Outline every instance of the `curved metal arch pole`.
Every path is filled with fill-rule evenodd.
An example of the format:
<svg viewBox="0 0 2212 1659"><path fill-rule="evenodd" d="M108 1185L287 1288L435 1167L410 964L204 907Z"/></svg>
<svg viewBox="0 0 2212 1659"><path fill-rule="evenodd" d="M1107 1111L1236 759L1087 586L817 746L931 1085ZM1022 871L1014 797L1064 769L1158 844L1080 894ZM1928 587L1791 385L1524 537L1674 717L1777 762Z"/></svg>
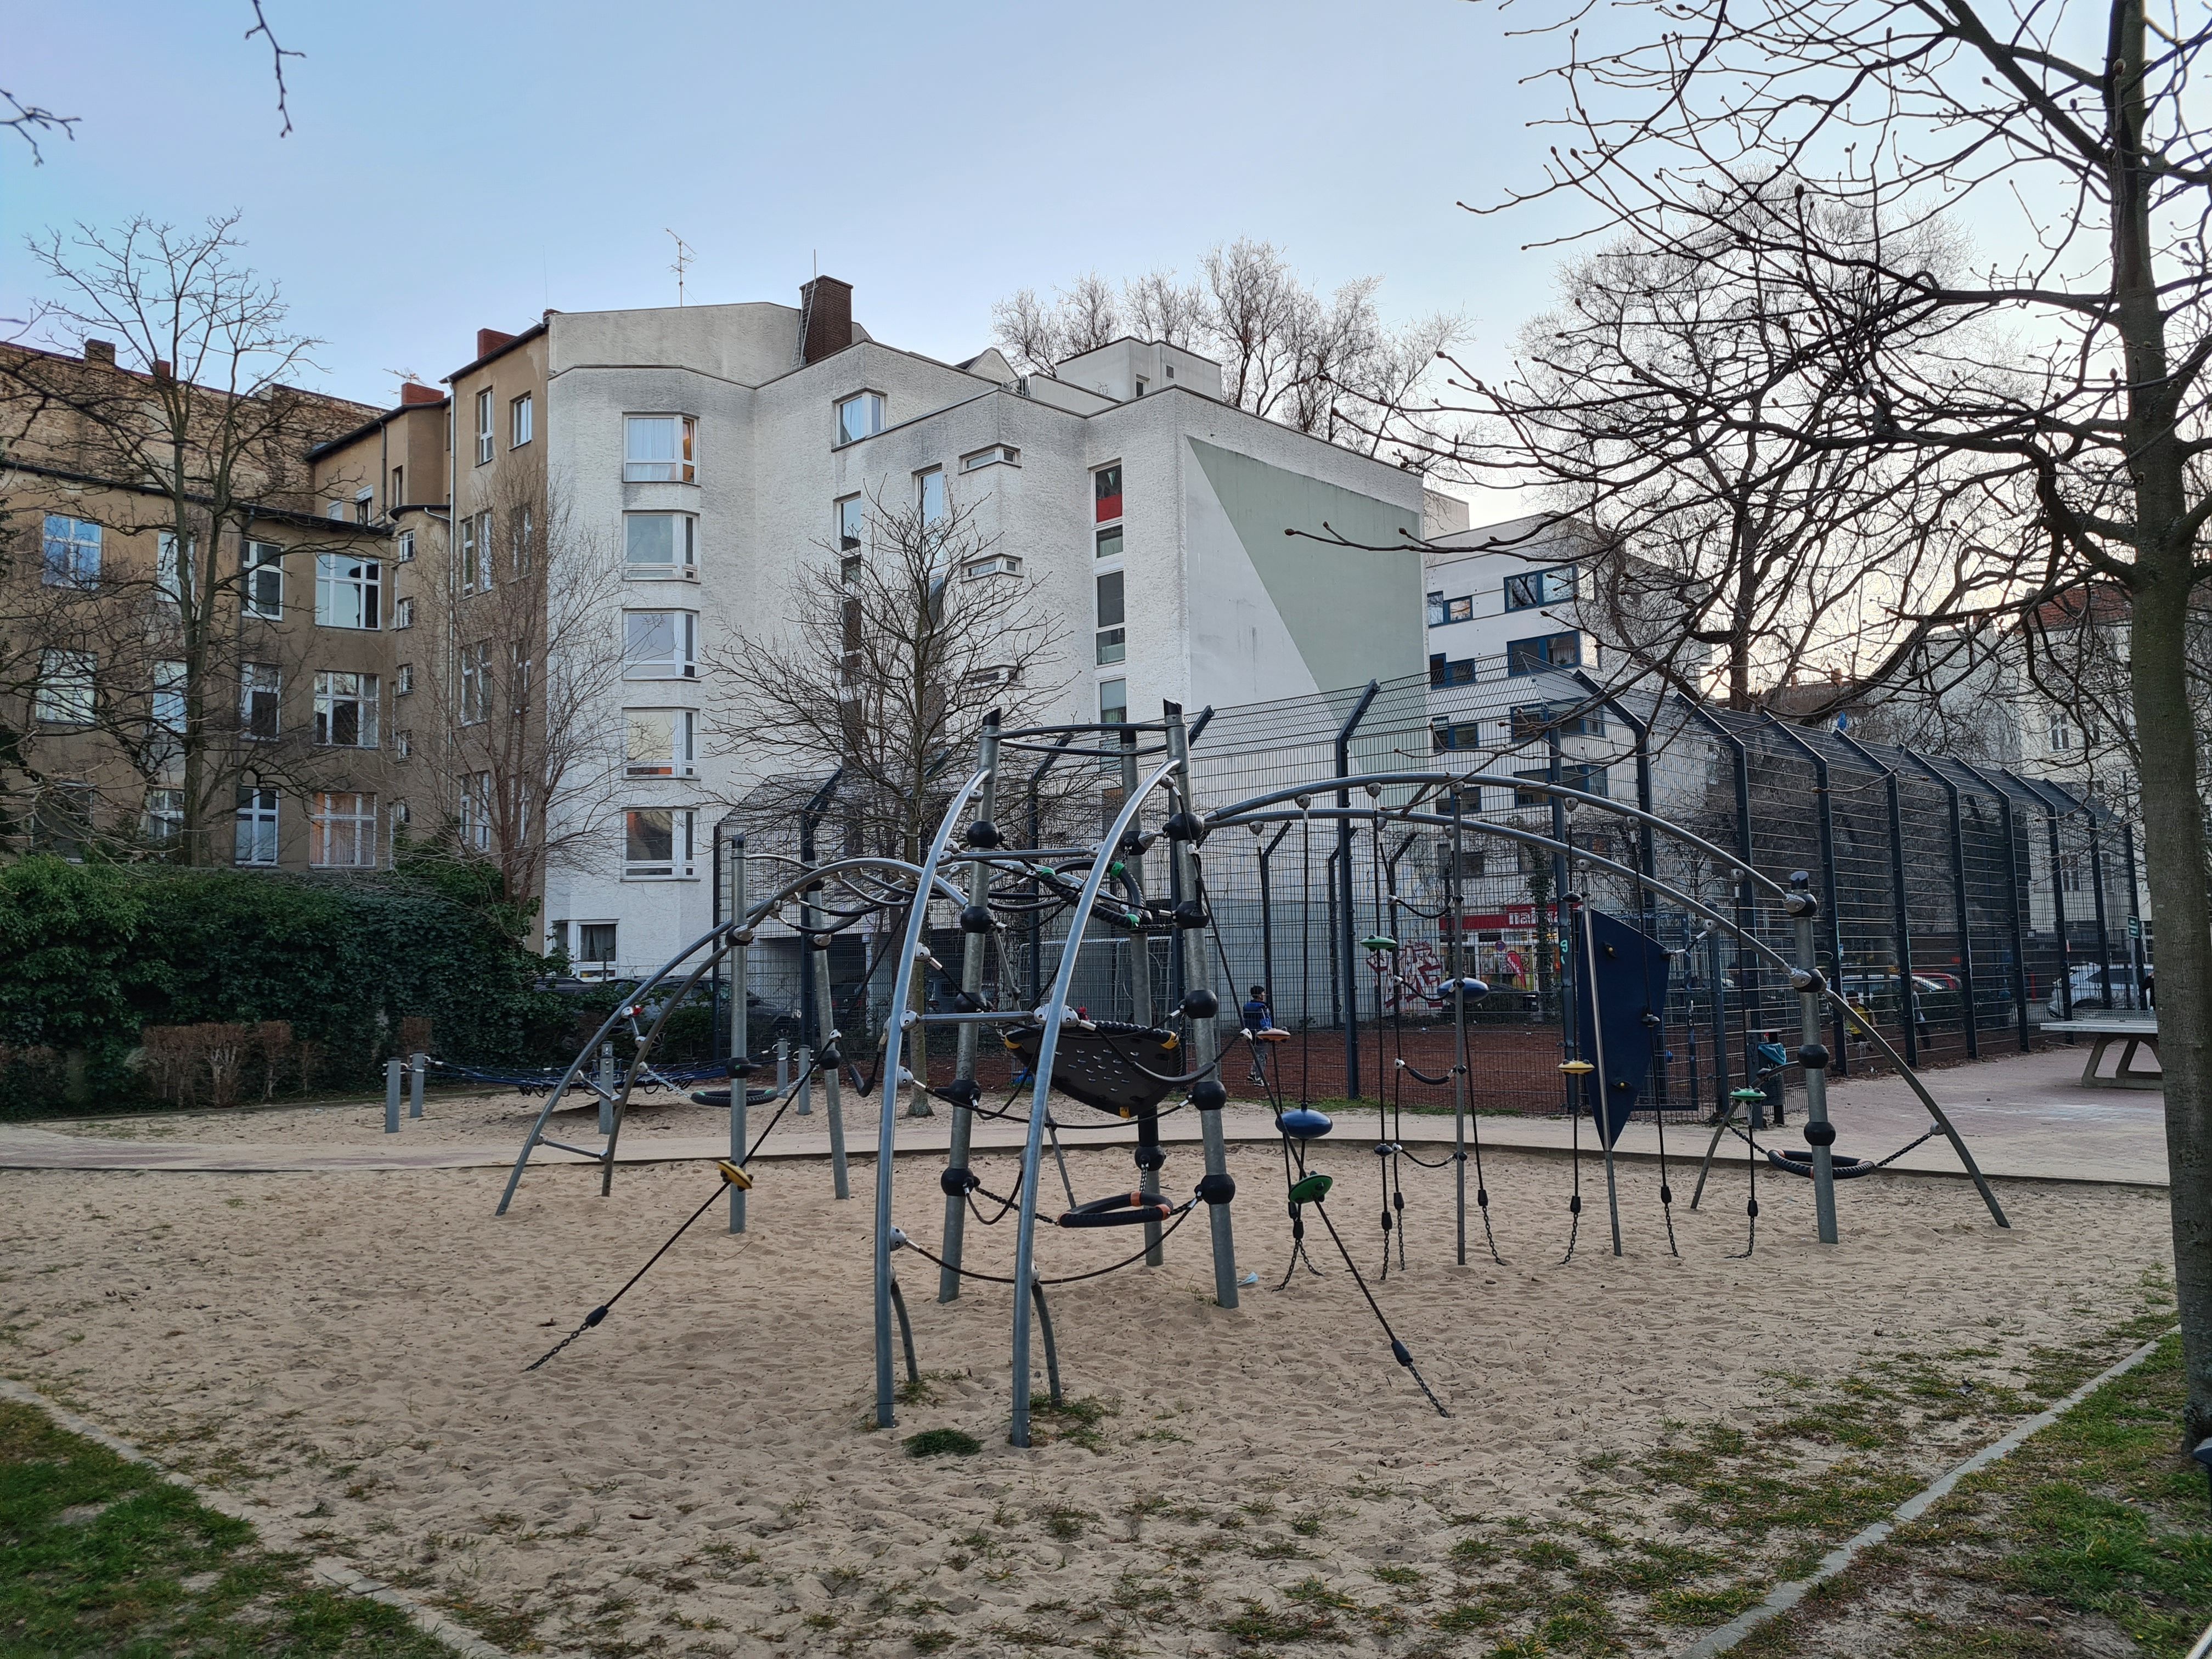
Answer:
<svg viewBox="0 0 2212 1659"><path fill-rule="evenodd" d="M795 890L799 878L793 884L776 891L740 917L726 919L690 944L656 970L622 1006L611 1013L557 1081L526 1140L495 1212L495 1217L507 1212L532 1150L541 1142L544 1129L567 1090L584 1066L623 1019L627 1007L665 981L696 953L720 941L726 949L729 935L756 925ZM862 857L842 860L831 869L867 866L915 874L916 867L903 861L878 857ZM957 901L957 893L947 887L945 891Z"/></svg>
<svg viewBox="0 0 2212 1659"><path fill-rule="evenodd" d="M1033 1281L1034 1238L1043 1133L1057 1042L1085 930L1121 839L1152 791L1176 769L1172 757L1154 769L1139 787L1130 790L1113 823L1102 836L1080 894L1070 914L1066 939L1051 987L1036 1066L1032 1103L1023 1156L1015 1277L1012 1365L1012 1403L1009 1442L1017 1447L1030 1444L1029 1373L1031 1316L1028 1289Z"/></svg>
<svg viewBox="0 0 2212 1659"><path fill-rule="evenodd" d="M1588 864L1643 882L1655 892L1688 912L1698 915L1788 974L1796 965L1752 932L1740 930L1729 917L1666 883L1581 848L1565 848L1540 834L1496 824L1468 823L1467 830L1546 849L1567 853ZM1898 1069L1954 1150L1997 1225L2008 1228L2010 1223L1962 1137L1913 1069L1876 1028L1867 1023L1833 986L1825 984L1821 993L1838 1012ZM1304 813L1255 813L1238 822L1297 822ZM1413 814L1409 820L1448 828L1450 819L1440 814ZM1314 808L1311 815L1328 816L1334 809ZM1776 885L1753 872L1753 878L1770 886Z"/></svg>
<svg viewBox="0 0 2212 1659"><path fill-rule="evenodd" d="M890 1428L896 1422L890 1288L891 1209L897 1092L915 962L926 927L927 908L935 887L945 884L936 873L954 828L971 799L991 775L989 767L976 770L948 804L919 873L895 978L884 1058L876 1183L874 1255L874 1342L877 1389L877 1427ZM963 895L947 887L955 904L963 902Z"/></svg>
<svg viewBox="0 0 2212 1659"><path fill-rule="evenodd" d="M949 1304L959 1297L968 1197L947 1189L939 1252L945 1265L940 1268L938 1301ZM996 819L999 712L993 710L986 715L980 739L979 767L985 778L978 797L977 817L987 821ZM977 997L981 990L988 940L982 933L964 933L960 988L970 999ZM975 1113L968 1103L953 1104L947 1168L965 1168L969 1162ZM956 1080L972 1082L975 1076L981 1027L974 1023L964 1023L957 1028ZM967 904L988 907L993 862L979 858L969 863Z"/></svg>
<svg viewBox="0 0 2212 1659"><path fill-rule="evenodd" d="M1462 774L1405 771L1322 781L1326 786L1435 787L1471 789L1486 787L1559 797L1576 808L1603 811L1653 830L1733 869L1743 867L1741 854L1710 842L1656 813L1559 784L1537 780L1522 780L1480 772ZM1232 804L1204 815L1209 828L1247 823L1272 806L1314 793L1317 786L1294 786ZM1746 878L1776 901L1787 897L1784 886L1755 870L1745 870ZM1407 814L1405 821L1440 822L1436 814ZM1334 809L1316 808L1314 816L1334 817ZM1280 822L1285 815L1261 816L1259 821ZM1615 866L1639 881L1642 872ZM1485 827L1470 823L1470 830Z"/></svg>

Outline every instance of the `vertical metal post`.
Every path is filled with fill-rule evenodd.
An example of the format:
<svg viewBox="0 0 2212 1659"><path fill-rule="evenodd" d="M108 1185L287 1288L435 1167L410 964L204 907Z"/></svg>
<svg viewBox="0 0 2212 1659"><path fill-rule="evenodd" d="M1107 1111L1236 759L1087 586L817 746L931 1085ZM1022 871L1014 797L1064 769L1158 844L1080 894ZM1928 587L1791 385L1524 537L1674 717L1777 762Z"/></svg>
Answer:
<svg viewBox="0 0 2212 1659"><path fill-rule="evenodd" d="M945 1194L941 1244L939 1301L948 1304L959 1298L967 1204L965 1194ZM979 763L984 777L978 796L977 818L994 823L1000 716L995 708L986 714L979 742ZM980 994L991 934L963 932L961 989L971 1000ZM967 1104L954 1104L947 1168L967 1168L971 1154L974 1113ZM972 1081L975 1073L981 1027L965 1021L957 1027L956 1079ZM970 907L987 904L992 867L978 858L968 865L966 894ZM1030 796L1031 850L1036 850L1036 777L1032 777ZM1047 757L1036 776L1056 756Z"/></svg>
<svg viewBox="0 0 2212 1659"><path fill-rule="evenodd" d="M791 1081L791 1062L790 1045L787 1039L778 1038L775 1048L776 1086L780 1097L788 1090Z"/></svg>
<svg viewBox="0 0 2212 1659"><path fill-rule="evenodd" d="M1974 982L1975 964L1971 934L1964 852L1964 837L1960 793L1956 783L1928 759L1908 749L1901 750L1945 791L1949 820L1949 857L1955 926L1959 939L1963 1031L1968 1059L1979 1058L1978 1023Z"/></svg>
<svg viewBox="0 0 2212 1659"><path fill-rule="evenodd" d="M1838 894L1832 796L1829 763L1825 754L1791 727L1766 711L1764 715L1770 727L1803 755L1814 768L1817 831L1823 882L1821 901L1829 927L1831 947L1829 973L1839 975L1842 970L1842 946ZM1838 1071L1847 1073L1847 1030L1840 1008L1832 1011L1833 1050L1832 1061Z"/></svg>
<svg viewBox="0 0 2212 1659"><path fill-rule="evenodd" d="M424 1086L428 1056L420 1052L412 1054L410 1071L410 1106L408 1116L420 1120L423 1115Z"/></svg>
<svg viewBox="0 0 2212 1659"><path fill-rule="evenodd" d="M2050 799L2032 781L2015 778L2044 808L2050 869L2050 885L2054 910L2054 928L2057 941L2057 977L2062 1019L2070 1021L2075 1013L2071 984L2070 943L2067 927L2058 812Z"/></svg>
<svg viewBox="0 0 2212 1659"><path fill-rule="evenodd" d="M1552 936L1567 947L1562 953L1540 933L1540 947L1553 970L1557 992L1561 1053L1570 1058L1575 1056L1578 981L1574 968L1575 955L1565 910L1571 875L1565 848L1569 836L1564 799L1556 788L1563 783L1562 747L1556 725L1547 729L1547 781L1555 787L1548 795L1552 837L1557 846L1553 853ZM1580 1109L1573 1099L1574 1087L1571 1076L1562 1074L1569 1112Z"/></svg>
<svg viewBox="0 0 2212 1659"><path fill-rule="evenodd" d="M2131 825L2123 820L2120 825L2123 854L2128 875L2128 895L2130 925L2130 956L2133 974L2130 1006L2139 1011L2148 1006L2145 995L2144 941L2142 935L2135 850Z"/></svg>
<svg viewBox="0 0 2212 1659"><path fill-rule="evenodd" d="M850 1199L850 1183L839 1070L842 1062L842 1032L837 1030L828 948L811 950L811 972L816 981L817 1044L813 1052L818 1056L830 1142L834 1196L840 1200Z"/></svg>
<svg viewBox="0 0 2212 1659"><path fill-rule="evenodd" d="M1351 797L1347 787L1336 791L1336 804L1340 811L1336 828L1337 842L1335 952L1341 965L1344 991L1343 999L1346 1098L1354 1101L1362 1097L1355 994L1352 986L1353 949L1356 929L1353 919L1354 884L1352 858ZM1350 744L1352 736L1379 692L1379 681L1370 679L1335 737L1334 754L1337 778L1351 776Z"/></svg>
<svg viewBox="0 0 2212 1659"><path fill-rule="evenodd" d="M598 1060L599 1132L602 1137L611 1138L615 1132L614 1116L617 1069L612 1042L601 1042Z"/></svg>
<svg viewBox="0 0 2212 1659"><path fill-rule="evenodd" d="M1233 1310L1239 1305L1232 1224L1228 1203L1206 1204L1218 1306ZM1187 733L1180 705L1165 703L1164 715L1175 796L1181 812L1196 817ZM1225 1141L1218 1109L1200 1111L1205 1168L1207 1177L1227 1180ZM1191 1020L1192 1069L1202 1071L1218 1059L1218 1016ZM1182 873L1182 890L1195 900L1200 892L1200 869L1195 842L1187 837L1173 839L1171 854ZM1202 947L1190 953L1187 997L1192 990L1211 988L1213 967ZM1223 987L1222 996L1233 1004L1237 988ZM1210 916L1212 900L1210 894L1201 901Z"/></svg>
<svg viewBox="0 0 2212 1659"><path fill-rule="evenodd" d="M1454 1048L1453 1082L1455 1126L1455 1258L1458 1266L1467 1263L1466 1192L1468 1061L1466 1015L1465 983L1468 969L1464 939L1466 912L1462 892L1463 794L1455 787L1450 796L1451 830L1449 878L1446 885L1447 908L1452 921L1449 959L1453 988Z"/></svg>
<svg viewBox="0 0 2212 1659"><path fill-rule="evenodd" d="M387 1060L386 1072L386 1091L385 1119L385 1133L390 1134L400 1133L401 1080L403 1062L396 1058Z"/></svg>
<svg viewBox="0 0 2212 1659"><path fill-rule="evenodd" d="M2098 831L2097 811L2094 804L2084 804L2083 813L2087 827L2088 847L2100 976L2107 1011L2114 1010L2119 1006L2114 999L2106 896L2101 863L2101 839Z"/></svg>
<svg viewBox="0 0 2212 1659"><path fill-rule="evenodd" d="M2026 920L2021 898L2021 875L2012 801L2008 793L1976 767L1956 760L1953 762L1993 796L2002 820L2015 1028L2020 1051L2027 1052L2031 1045L2026 954Z"/></svg>
<svg viewBox="0 0 2212 1659"><path fill-rule="evenodd" d="M1825 1095L1826 1051L1821 1042L1820 976L1817 963L1814 920L1818 903L1811 893L1809 872L1800 871L1792 873L1787 906L1794 919L1798 968L1801 1045L1798 1054L1806 1088L1806 1139L1811 1149L1818 1237L1822 1243L1838 1243L1832 1157L1834 1131L1827 1118Z"/></svg>
<svg viewBox="0 0 2212 1659"><path fill-rule="evenodd" d="M814 1083L811 1069L812 1048L808 1044L801 1043L793 1051L793 1075L799 1095L798 1112L801 1115L811 1115ZM806 959L802 956L802 974L804 978L811 980L811 975L806 972Z"/></svg>
<svg viewBox="0 0 2212 1659"><path fill-rule="evenodd" d="M726 1055L733 1063L744 1061L750 1038L746 1005L750 945L752 936L746 908L746 838L741 831L730 838L732 947L730 951L732 1014ZM742 1165L748 1150L748 1083L738 1063L730 1066L731 1101L729 1127L731 1162ZM733 1182L730 1185L728 1231L743 1234L746 1227L746 1193Z"/></svg>
<svg viewBox="0 0 2212 1659"><path fill-rule="evenodd" d="M1127 931L1132 1021L1139 1026L1152 1026L1155 1012L1152 979L1151 936L1141 921L1146 915L1143 850L1135 838L1142 827L1140 817L1131 819L1130 832L1112 854L1121 864L1128 885L1139 897L1132 913L1141 920ZM1133 796L1139 784L1135 729L1124 726L1121 733L1120 774L1125 800ZM1145 1266L1156 1267L1164 1264L1163 1229L1155 1215L1142 1222ZM1139 1113L1136 1121L1137 1145L1140 1157L1159 1147L1157 1112L1148 1110ZM1139 1166L1139 1188L1148 1200L1158 1200L1161 1192L1159 1169L1146 1166L1148 1158Z"/></svg>

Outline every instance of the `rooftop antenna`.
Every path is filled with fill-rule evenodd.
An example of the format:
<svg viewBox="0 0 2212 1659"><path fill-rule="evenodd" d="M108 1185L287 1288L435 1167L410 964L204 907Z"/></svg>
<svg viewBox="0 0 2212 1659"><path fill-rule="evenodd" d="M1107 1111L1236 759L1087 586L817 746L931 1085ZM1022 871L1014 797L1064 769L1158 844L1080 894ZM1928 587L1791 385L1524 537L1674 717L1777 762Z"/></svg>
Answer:
<svg viewBox="0 0 2212 1659"><path fill-rule="evenodd" d="M685 274L689 264L695 256L682 237L672 229L665 229L676 244L676 257L670 269L677 276L678 288L678 307L684 305Z"/></svg>

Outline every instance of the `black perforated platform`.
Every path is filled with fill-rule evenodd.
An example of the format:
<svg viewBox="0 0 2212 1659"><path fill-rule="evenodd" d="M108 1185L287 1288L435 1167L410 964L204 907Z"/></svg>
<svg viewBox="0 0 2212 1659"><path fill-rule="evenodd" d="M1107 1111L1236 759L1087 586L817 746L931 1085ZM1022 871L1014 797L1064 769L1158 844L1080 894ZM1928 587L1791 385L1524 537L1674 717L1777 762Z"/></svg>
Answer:
<svg viewBox="0 0 2212 1659"><path fill-rule="evenodd" d="M1157 1107L1174 1085L1161 1079L1183 1072L1183 1053L1178 1036L1170 1030L1114 1022L1097 1022L1091 1030L1068 1024L1060 1032L1051 1080L1054 1089L1086 1105L1128 1118ZM1025 1028L1005 1038L1006 1046L1033 1070L1042 1035L1041 1028Z"/></svg>

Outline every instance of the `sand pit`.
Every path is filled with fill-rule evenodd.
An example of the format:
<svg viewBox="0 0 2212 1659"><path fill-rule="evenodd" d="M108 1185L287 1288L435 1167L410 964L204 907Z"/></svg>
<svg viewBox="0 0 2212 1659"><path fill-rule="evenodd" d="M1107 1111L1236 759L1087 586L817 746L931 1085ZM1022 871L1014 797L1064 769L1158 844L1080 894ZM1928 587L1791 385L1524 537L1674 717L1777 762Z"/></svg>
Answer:
<svg viewBox="0 0 2212 1659"><path fill-rule="evenodd" d="M1273 1152L1236 1151L1239 1259L1263 1278L1234 1315L1212 1308L1202 1218L1170 1240L1164 1269L1122 1273L1052 1293L1066 1382L1083 1412L1038 1419L1049 1445L1006 1447L1008 1291L985 1284L941 1306L928 1264L899 1257L928 1382L891 1432L870 1431L869 1163L840 1205L818 1164L764 1167L744 1237L702 1222L605 1323L538 1372L522 1369L631 1273L710 1187L696 1165L624 1170L609 1202L584 1170L533 1171L507 1218L493 1220L494 1170L313 1175L9 1174L0 1368L316 1534L319 1545L457 1608L510 1650L606 1654L1313 1651L1316 1644L1398 1654L1490 1653L1540 1614L1474 1598L1512 1540L1591 1517L1593 1474L1650 1455L1668 1424L1754 1425L1877 1364L1937 1354L1995 1401L2063 1349L2142 1311L2143 1279L2168 1251L2163 1193L2010 1184L2011 1232L1992 1228L1963 1182L1881 1176L1850 1184L1838 1249L1812 1244L1808 1183L1764 1181L1758 1255L1744 1261L1740 1165L1698 1216L1675 1206L1682 1260L1668 1258L1649 1168L1626 1172L1628 1259L1605 1252L1600 1202L1566 1267L1564 1163L1504 1152L1488 1163L1503 1266L1452 1267L1449 1174L1408 1171L1407 1260L1376 1292L1454 1416L1440 1420L1403 1375L1316 1226L1321 1266L1278 1294L1289 1243ZM1380 1265L1372 1153L1328 1146L1316 1162L1341 1179L1330 1210L1367 1273ZM1982 1406L1944 1411L1883 1466L1906 1486L1995 1433ZM1042 1270L1079 1273L1136 1248L1131 1234L1045 1232ZM902 1161L898 1222L933 1243L942 1206L931 1159ZM1696 1533L1625 1487L1608 1519L1638 1538ZM939 1427L973 1434L977 1455L910 1458L904 1437ZM1085 1196L1126 1182L1127 1154L1071 1157ZM970 1231L972 1265L1006 1271L1012 1224ZM1626 1620L1618 1638L1640 1652L1679 1646L1695 1632ZM1006 1191L1012 1163L978 1159L987 1185ZM1195 1180L1196 1156L1176 1154L1170 1190Z"/></svg>

